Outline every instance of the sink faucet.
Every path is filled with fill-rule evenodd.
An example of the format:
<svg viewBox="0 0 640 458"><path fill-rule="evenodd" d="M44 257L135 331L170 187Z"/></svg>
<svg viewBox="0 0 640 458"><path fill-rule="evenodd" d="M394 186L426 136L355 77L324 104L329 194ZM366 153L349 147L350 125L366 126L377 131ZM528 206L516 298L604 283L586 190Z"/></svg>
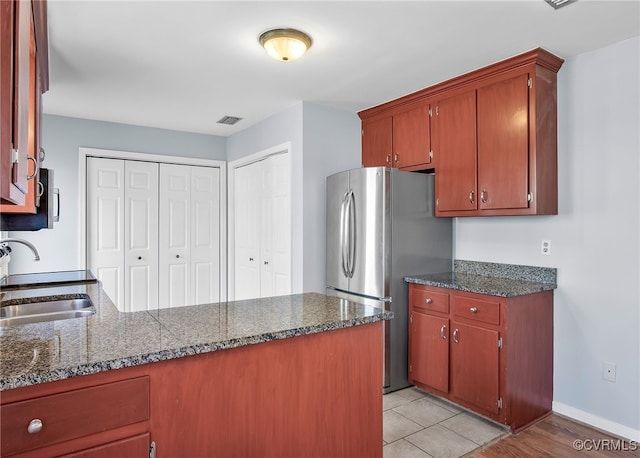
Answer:
<svg viewBox="0 0 640 458"><path fill-rule="evenodd" d="M16 243L20 243L30 248L34 255L33 261L39 261L40 259L39 254L37 250L33 244L25 240L17 238L7 238L3 239L0 239L0 257L10 253L12 249L8 245L8 243L12 242Z"/></svg>

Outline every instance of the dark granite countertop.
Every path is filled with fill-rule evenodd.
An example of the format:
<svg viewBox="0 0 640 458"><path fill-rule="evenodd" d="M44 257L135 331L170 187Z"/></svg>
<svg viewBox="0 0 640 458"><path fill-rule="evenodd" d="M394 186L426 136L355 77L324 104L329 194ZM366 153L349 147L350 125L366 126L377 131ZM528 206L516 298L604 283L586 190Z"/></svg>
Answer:
<svg viewBox="0 0 640 458"><path fill-rule="evenodd" d="M454 270L449 272L413 275L404 277L406 282L502 297L510 297L557 289L555 268L489 263L471 261L457 260L454 263Z"/></svg>
<svg viewBox="0 0 640 458"><path fill-rule="evenodd" d="M59 287L24 289L2 292L2 300L33 296L49 296L61 294L89 294L96 308L96 314L89 317L30 324L0 328L0 391L110 370L253 344L371 323L392 318L393 314L373 307L313 293L149 311L125 313L119 312L98 283Z"/></svg>

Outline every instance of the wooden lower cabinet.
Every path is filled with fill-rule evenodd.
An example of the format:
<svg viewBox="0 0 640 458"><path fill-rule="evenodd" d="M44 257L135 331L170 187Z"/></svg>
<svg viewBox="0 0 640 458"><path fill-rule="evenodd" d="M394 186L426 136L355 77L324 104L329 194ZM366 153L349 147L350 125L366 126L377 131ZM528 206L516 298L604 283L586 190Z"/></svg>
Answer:
<svg viewBox="0 0 640 458"><path fill-rule="evenodd" d="M148 457L150 452L150 437L149 433L144 433L136 436L115 441L107 444L101 445L82 451L64 455L60 458L92 458L135 457Z"/></svg>
<svg viewBox="0 0 640 458"><path fill-rule="evenodd" d="M20 458L59 456L96 458L120 456L130 458L149 457L150 440L156 444L156 457L208 457L249 456L272 457L296 456L319 457L382 457L382 322L363 325L262 343L110 371L27 387L3 391L0 408L0 455ZM27 433L27 426L35 417L43 421L42 431L32 434Z"/></svg>
<svg viewBox="0 0 640 458"><path fill-rule="evenodd" d="M415 284L409 284L410 327L409 332L409 379L416 386L450 400L508 426L515 432L551 412L553 393L553 290L508 298L484 295Z"/></svg>

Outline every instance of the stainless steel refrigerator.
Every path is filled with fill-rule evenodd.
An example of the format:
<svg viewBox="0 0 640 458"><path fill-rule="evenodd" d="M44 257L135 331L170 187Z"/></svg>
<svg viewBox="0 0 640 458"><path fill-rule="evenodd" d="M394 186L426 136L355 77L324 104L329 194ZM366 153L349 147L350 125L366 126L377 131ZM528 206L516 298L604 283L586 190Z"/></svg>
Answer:
<svg viewBox="0 0 640 458"><path fill-rule="evenodd" d="M452 270L452 224L450 218L434 218L434 174L408 172L382 167L369 167L346 171L327 177L327 249L326 268L327 294L365 303L392 311L395 318L384 322L384 354L383 392L387 393L409 386L408 377L408 288L402 277L408 275L445 272Z"/></svg>

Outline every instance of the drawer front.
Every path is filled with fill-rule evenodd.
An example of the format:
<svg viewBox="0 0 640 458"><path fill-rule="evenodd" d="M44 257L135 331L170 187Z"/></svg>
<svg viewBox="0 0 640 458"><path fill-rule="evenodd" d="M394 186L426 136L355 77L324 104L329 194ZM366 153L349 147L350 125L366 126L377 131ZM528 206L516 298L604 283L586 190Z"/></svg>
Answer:
<svg viewBox="0 0 640 458"><path fill-rule="evenodd" d="M22 401L0 406L0 414L2 421L0 427L2 456L33 449L117 428L149 419L149 376L136 378ZM37 426L38 420L42 423L39 432ZM32 432L27 431L32 425Z"/></svg>
<svg viewBox="0 0 640 458"><path fill-rule="evenodd" d="M486 300L460 296L452 296L453 312L455 316L485 323L496 325L500 325L500 306L499 301Z"/></svg>
<svg viewBox="0 0 640 458"><path fill-rule="evenodd" d="M442 313L449 313L449 294L440 292L437 292L421 286L411 284L409 290L409 306Z"/></svg>

